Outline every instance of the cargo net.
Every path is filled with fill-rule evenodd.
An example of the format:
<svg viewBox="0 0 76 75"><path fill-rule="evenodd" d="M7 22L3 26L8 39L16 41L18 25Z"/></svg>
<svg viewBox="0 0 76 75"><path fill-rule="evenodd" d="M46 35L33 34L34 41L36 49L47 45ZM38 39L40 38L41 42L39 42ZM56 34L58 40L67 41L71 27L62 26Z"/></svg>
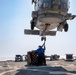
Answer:
<svg viewBox="0 0 76 75"><path fill-rule="evenodd" d="M28 58L27 63L30 65L35 65L37 62L38 58L38 54L36 52L32 51L30 52L28 52L27 55Z"/></svg>
<svg viewBox="0 0 76 75"><path fill-rule="evenodd" d="M37 65L38 63L37 64L38 60L38 53L34 51L29 52L31 51L29 51L27 54L27 59L28 57L27 62L27 64L30 65ZM39 65L43 65L44 63L43 58L46 56L43 56L42 61L41 59Z"/></svg>

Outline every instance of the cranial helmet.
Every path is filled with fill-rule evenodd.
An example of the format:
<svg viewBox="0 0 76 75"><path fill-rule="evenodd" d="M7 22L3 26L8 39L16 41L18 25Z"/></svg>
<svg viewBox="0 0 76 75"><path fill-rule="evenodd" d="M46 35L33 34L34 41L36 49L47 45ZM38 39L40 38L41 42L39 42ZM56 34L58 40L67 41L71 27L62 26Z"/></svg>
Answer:
<svg viewBox="0 0 76 75"><path fill-rule="evenodd" d="M42 47L40 44L38 47Z"/></svg>

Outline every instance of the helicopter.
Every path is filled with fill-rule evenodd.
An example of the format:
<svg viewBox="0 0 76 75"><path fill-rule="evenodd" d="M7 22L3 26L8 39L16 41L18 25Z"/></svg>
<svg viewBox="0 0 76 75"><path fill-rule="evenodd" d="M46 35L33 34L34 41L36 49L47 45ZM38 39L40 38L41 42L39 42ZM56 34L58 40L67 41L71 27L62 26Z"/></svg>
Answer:
<svg viewBox="0 0 76 75"><path fill-rule="evenodd" d="M25 29L24 32L26 34L31 35L29 34L34 35L40 35L41 37L42 42L44 40L46 40L46 36L50 35L51 36L55 36L57 31L62 31L60 32L64 31L67 32L69 28L69 26L67 22L67 20L73 20L76 16L76 15L72 15L72 13L68 13L70 6L70 1L68 0L32 0L32 4L34 4L34 9L36 10L32 11L32 20L30 22L30 31L29 29ZM56 31L53 31L53 29L55 29L56 27ZM38 30L33 29L36 27Z"/></svg>

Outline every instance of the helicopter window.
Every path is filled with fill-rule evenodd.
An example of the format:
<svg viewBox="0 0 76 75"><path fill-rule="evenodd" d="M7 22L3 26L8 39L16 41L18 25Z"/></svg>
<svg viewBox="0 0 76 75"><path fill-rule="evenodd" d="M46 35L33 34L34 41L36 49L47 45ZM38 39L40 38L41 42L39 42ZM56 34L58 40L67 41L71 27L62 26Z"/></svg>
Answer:
<svg viewBox="0 0 76 75"><path fill-rule="evenodd" d="M48 3L52 1L50 0L44 0L44 3Z"/></svg>
<svg viewBox="0 0 76 75"><path fill-rule="evenodd" d="M51 8L52 2L52 0L43 0L43 7L46 8Z"/></svg>
<svg viewBox="0 0 76 75"><path fill-rule="evenodd" d="M68 0L61 0L61 2L66 4Z"/></svg>
<svg viewBox="0 0 76 75"><path fill-rule="evenodd" d="M43 0L39 0L38 5L39 3L39 8L42 8L43 2Z"/></svg>
<svg viewBox="0 0 76 75"><path fill-rule="evenodd" d="M35 8L36 11L38 8L38 0L36 0L35 5L34 9Z"/></svg>
<svg viewBox="0 0 76 75"><path fill-rule="evenodd" d="M66 9L68 9L68 0L61 0L62 6L61 4L61 8Z"/></svg>

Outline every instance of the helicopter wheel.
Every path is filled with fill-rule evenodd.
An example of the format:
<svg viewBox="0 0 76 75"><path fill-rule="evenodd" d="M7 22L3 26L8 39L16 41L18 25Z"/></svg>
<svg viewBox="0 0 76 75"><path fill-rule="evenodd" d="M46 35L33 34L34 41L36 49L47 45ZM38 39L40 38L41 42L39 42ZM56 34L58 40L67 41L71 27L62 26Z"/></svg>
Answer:
<svg viewBox="0 0 76 75"><path fill-rule="evenodd" d="M64 31L67 32L68 30L68 24L65 24L64 27Z"/></svg>
<svg viewBox="0 0 76 75"><path fill-rule="evenodd" d="M34 25L35 27L33 20L31 23L31 30L34 30Z"/></svg>

